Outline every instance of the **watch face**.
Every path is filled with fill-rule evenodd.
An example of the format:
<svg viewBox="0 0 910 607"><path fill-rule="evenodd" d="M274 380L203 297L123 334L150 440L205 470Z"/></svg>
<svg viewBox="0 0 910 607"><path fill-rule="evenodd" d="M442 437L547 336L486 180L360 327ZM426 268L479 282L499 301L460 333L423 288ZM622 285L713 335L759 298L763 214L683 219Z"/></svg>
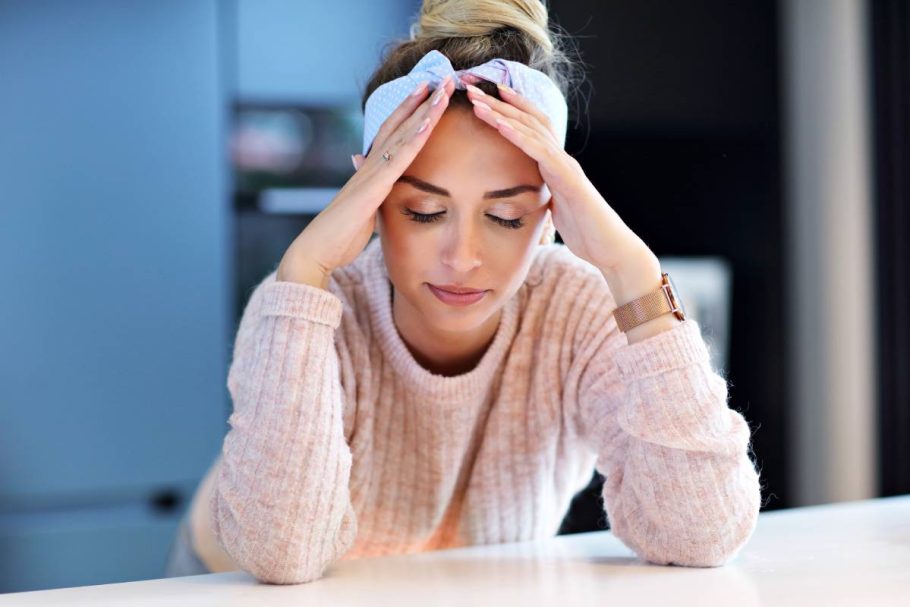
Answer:
<svg viewBox="0 0 910 607"><path fill-rule="evenodd" d="M682 297L671 275L668 272L667 276L671 289L673 298L676 304L682 312L684 317L687 316L684 304L682 300Z"/></svg>

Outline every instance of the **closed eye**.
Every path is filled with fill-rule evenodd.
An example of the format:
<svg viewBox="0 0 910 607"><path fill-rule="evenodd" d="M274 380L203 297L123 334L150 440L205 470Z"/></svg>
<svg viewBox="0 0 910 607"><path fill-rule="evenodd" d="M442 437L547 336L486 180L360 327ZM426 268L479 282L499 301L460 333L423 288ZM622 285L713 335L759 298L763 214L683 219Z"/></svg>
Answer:
<svg viewBox="0 0 910 607"><path fill-rule="evenodd" d="M430 214L424 214L418 213L409 209L404 209L404 213L409 216L414 221L421 223L430 223L436 221L444 215L446 211ZM520 229L524 224L521 218L515 219L505 219L492 215L486 215L487 217L505 227L512 229Z"/></svg>

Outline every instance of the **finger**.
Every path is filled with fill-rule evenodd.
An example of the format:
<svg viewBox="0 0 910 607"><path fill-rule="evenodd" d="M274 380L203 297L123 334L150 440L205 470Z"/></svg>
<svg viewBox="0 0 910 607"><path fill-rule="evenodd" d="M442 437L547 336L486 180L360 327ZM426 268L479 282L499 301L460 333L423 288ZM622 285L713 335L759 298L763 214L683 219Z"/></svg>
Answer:
<svg viewBox="0 0 910 607"><path fill-rule="evenodd" d="M460 77L462 81L467 84L475 84L475 85L479 82L483 80L480 76L469 72L465 72Z"/></svg>
<svg viewBox="0 0 910 607"><path fill-rule="evenodd" d="M363 164L365 159L363 155L359 153L352 156L352 160L355 168L355 171L359 169Z"/></svg>
<svg viewBox="0 0 910 607"><path fill-rule="evenodd" d="M429 96L424 93L419 96L425 98L420 106L413 108L411 114L407 116L383 139L376 138L367 156L372 157L380 156L385 152L393 153L399 149L403 143L410 138L415 129L419 128L418 123L425 118L428 114L432 114L434 109L444 105L438 95L442 88L445 92L442 97L448 97L454 86L450 77L446 77L432 92ZM372 154L373 149L382 150L377 154Z"/></svg>
<svg viewBox="0 0 910 607"><path fill-rule="evenodd" d="M429 91L428 81L424 80L419 83L412 91L384 121L373 140L374 144L377 142L382 142L401 125L426 98Z"/></svg>
<svg viewBox="0 0 910 607"><path fill-rule="evenodd" d="M487 109L481 101L474 105L474 114L497 130L507 139L518 147L533 159L539 162L544 162L554 149L554 143L551 138L544 134L538 129L532 128L521 122L503 115L491 109Z"/></svg>
<svg viewBox="0 0 910 607"><path fill-rule="evenodd" d="M455 87L454 81L448 76L425 102L424 106L403 122L396 131L390 135L385 145L377 148L375 154L369 154L367 158L374 157L382 170L386 170L397 179L412 162L425 143L433 129L444 113ZM381 156L387 152L391 156L391 160L386 160Z"/></svg>
<svg viewBox="0 0 910 607"><path fill-rule="evenodd" d="M482 90L474 86L467 86L469 99L473 102L480 101L487 104L494 110L507 117L517 120L526 125L549 135L558 144L557 136L550 119L529 100L519 95L508 87L500 87L501 95L506 90L513 92L506 102L490 95L486 95Z"/></svg>
<svg viewBox="0 0 910 607"><path fill-rule="evenodd" d="M531 115L538 119L543 125L552 130L553 126L549 116L538 107L528 98L522 95L510 87L500 84L498 86L500 94L506 102Z"/></svg>
<svg viewBox="0 0 910 607"><path fill-rule="evenodd" d="M507 120L506 125L529 137L546 138L550 138L547 134L542 132L538 127L529 126L520 120L493 109L486 100L482 101L474 99L472 102L474 106L474 114L489 125L499 130L501 125L497 120Z"/></svg>

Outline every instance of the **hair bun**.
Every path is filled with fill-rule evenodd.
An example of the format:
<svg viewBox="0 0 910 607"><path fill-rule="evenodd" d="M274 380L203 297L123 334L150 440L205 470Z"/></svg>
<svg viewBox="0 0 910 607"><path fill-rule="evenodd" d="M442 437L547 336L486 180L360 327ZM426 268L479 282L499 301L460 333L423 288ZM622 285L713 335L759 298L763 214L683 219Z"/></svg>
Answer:
<svg viewBox="0 0 910 607"><path fill-rule="evenodd" d="M489 36L498 30L512 29L525 36L535 44L544 55L553 55L554 45L548 25L548 11L546 5L540 0L424 0L416 21L411 25L410 36L412 40L433 40Z"/></svg>

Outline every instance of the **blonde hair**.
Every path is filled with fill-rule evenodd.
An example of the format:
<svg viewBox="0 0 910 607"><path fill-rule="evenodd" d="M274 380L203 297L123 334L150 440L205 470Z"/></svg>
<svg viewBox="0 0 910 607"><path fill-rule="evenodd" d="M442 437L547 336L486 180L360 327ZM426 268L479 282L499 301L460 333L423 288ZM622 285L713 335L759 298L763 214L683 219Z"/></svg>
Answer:
<svg viewBox="0 0 910 607"><path fill-rule="evenodd" d="M369 79L362 97L362 109L370 94L381 85L404 75L430 50L437 50L445 54L456 70L469 68L495 58L501 58L521 62L548 75L568 100L584 77L577 51L570 37L550 25L547 6L543 0L424 0L415 21L410 25L410 40L390 42L379 66ZM463 90L455 90L449 105L472 106ZM493 83L483 81L477 85L486 93L498 97L498 90Z"/></svg>

